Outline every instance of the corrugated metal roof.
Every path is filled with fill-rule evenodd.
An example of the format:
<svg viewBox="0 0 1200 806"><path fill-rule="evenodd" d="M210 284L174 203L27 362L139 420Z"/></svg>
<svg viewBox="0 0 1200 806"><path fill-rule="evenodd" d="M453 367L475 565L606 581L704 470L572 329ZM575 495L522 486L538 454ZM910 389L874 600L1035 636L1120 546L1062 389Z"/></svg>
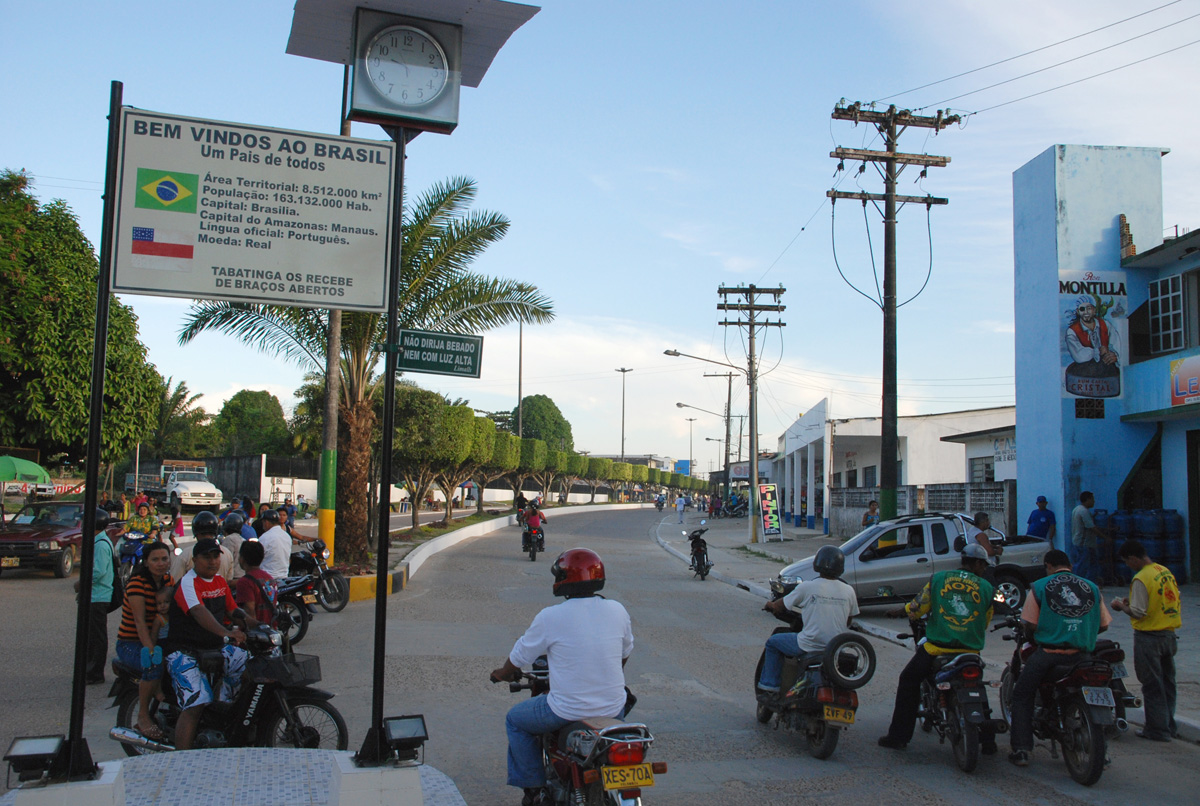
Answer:
<svg viewBox="0 0 1200 806"><path fill-rule="evenodd" d="M540 11L540 7L498 0L297 0L286 53L342 64L349 64L352 60L354 10L359 7L408 16L457 24L463 26L463 45L462 86L477 87L500 49L517 29Z"/></svg>

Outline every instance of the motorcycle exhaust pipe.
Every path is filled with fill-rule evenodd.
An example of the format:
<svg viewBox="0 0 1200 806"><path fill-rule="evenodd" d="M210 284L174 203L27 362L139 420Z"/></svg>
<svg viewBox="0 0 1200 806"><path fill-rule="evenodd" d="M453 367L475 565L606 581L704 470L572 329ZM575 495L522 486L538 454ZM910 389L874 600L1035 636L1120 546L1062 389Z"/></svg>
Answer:
<svg viewBox="0 0 1200 806"><path fill-rule="evenodd" d="M1128 731L1129 725L1125 718L1116 718L1115 725L1117 729L1120 733L1124 733Z"/></svg>
<svg viewBox="0 0 1200 806"><path fill-rule="evenodd" d="M110 738L120 743L158 752L171 752L175 750L174 746L152 740L133 730L119 726L111 729L109 733Z"/></svg>

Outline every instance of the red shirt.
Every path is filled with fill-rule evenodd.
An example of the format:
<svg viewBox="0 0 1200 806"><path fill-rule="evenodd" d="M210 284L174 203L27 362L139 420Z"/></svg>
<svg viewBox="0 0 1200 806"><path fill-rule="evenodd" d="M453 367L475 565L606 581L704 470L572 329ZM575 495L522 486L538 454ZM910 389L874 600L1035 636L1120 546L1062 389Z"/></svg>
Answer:
<svg viewBox="0 0 1200 806"><path fill-rule="evenodd" d="M171 602L167 643L172 647L187 647L197 649L220 648L223 644L222 638L203 628L189 612L194 608L203 606L222 624L227 622L229 613L238 607L224 578L217 574L210 579L200 578L192 568L180 580Z"/></svg>
<svg viewBox="0 0 1200 806"><path fill-rule="evenodd" d="M275 615L274 604L277 592L277 581L260 568L254 568L237 580L235 598L241 607L251 613L255 620L272 625Z"/></svg>

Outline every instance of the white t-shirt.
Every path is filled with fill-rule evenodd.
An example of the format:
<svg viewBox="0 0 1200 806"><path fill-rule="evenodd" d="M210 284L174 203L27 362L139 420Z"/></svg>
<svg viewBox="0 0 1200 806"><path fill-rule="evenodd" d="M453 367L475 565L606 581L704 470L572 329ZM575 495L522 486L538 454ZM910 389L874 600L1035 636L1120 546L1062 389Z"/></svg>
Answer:
<svg viewBox="0 0 1200 806"><path fill-rule="evenodd" d="M279 526L274 526L259 537L259 542L263 544L265 555L260 568L275 579L281 579L288 576L292 544L290 536Z"/></svg>
<svg viewBox="0 0 1200 806"><path fill-rule="evenodd" d="M679 511L684 511L686 504L686 500L681 496L675 500L675 508Z"/></svg>
<svg viewBox="0 0 1200 806"><path fill-rule="evenodd" d="M786 607L799 609L803 617L803 630L797 634L798 645L801 652L814 652L823 650L834 637L847 630L848 620L859 613L856 595L852 587L843 581L821 577L813 580L799 583L793 591L785 596L783 600Z"/></svg>
<svg viewBox="0 0 1200 806"><path fill-rule="evenodd" d="M632 653L633 643L630 618L624 607L618 602L594 596L569 599L541 610L525 633L515 644L508 659L517 667L528 666L541 655L548 655L551 689L546 702L559 718L572 720L594 717L615 717L621 712L626 699L622 661Z"/></svg>

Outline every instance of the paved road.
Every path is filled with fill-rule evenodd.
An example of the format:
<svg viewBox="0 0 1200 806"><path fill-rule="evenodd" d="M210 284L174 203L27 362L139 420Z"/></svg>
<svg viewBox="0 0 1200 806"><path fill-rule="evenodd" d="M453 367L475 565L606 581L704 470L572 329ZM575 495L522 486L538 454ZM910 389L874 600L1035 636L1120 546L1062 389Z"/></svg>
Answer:
<svg viewBox="0 0 1200 806"><path fill-rule="evenodd" d="M504 712L520 697L487 682L487 672L498 664L539 608L552 604L549 567L556 552L579 544L594 548L605 558L611 581L605 593L627 605L633 619L637 647L626 671L628 682L641 699L632 716L647 723L658 738L652 757L670 763L670 770L646 796L647 804L787 804L855 800L880 803L1068 803L1191 802L1199 777L1200 749L1180 743L1162 746L1125 737L1113 746L1113 765L1096 788L1082 789L1069 780L1064 765L1039 749L1034 767L1018 772L1000 758L986 759L971 777L958 773L948 748L921 734L904 754L882 750L873 741L886 729L895 679L909 651L877 641L880 667L876 680L860 693L859 722L844 737L833 759L821 763L805 756L796 737L758 726L753 718L752 673L762 642L777 622L759 609L763 600L725 584L697 581L650 538L662 518L655 510L551 518L547 531L548 556L533 564L517 550L520 533L514 528L466 543L427 561L408 589L389 599L386 714L425 713L431 731L425 761L452 776L471 805L517 803L514 793L504 787ZM72 620L70 582L45 575L3 575L0 596L6 609L1 664L0 746L17 734L65 731ZM321 655L325 682L349 722L353 745L362 740L370 713L371 603L353 603L340 614L321 613L299 649ZM87 734L96 758L114 758L121 750L104 736L114 717L96 687L89 690Z"/></svg>

